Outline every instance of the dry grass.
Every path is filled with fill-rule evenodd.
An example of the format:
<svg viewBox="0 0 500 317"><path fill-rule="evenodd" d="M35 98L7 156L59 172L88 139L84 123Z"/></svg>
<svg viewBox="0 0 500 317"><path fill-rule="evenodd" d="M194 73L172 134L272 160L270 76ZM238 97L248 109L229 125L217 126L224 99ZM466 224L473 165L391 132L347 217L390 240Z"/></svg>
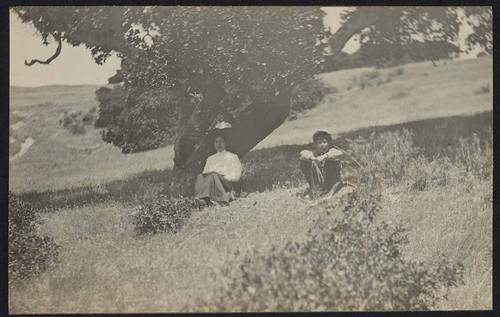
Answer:
<svg viewBox="0 0 500 317"><path fill-rule="evenodd" d="M298 120L286 123L258 146L271 148L253 151L244 158L245 172L242 190L254 192L226 207L211 207L195 213L177 234L159 234L147 237L136 236L130 215L135 210L132 198L142 183L163 185L169 181L169 172L156 172L172 165L172 148L122 156L117 149L100 143L98 134L88 133L79 139L47 128L57 126L59 108L51 104L31 109L22 103L22 110L31 112L25 128L29 135L39 133L34 147L10 166L10 187L45 210L40 232L53 237L60 246L58 266L22 284L9 285L9 308L11 313L177 312L188 306L195 307L197 297L210 302L214 290L229 286L224 269L237 270L243 256L254 250L270 252L271 246L282 246L288 241L302 241L313 224L327 216L313 201L299 199L294 194L306 185L297 168L299 151L308 143L314 129L323 128L337 134L361 128L365 129L341 135L335 142L344 149L348 143L346 139L405 128L413 131L413 145L421 149L421 155L430 160L438 154L452 157L465 144L459 139L476 133L482 141L490 139L492 120L492 94L473 94L471 89L491 79L491 58L451 63L436 68L423 63L405 66L404 72L380 87L344 90L343 77L348 78L367 69L322 75L340 89L336 103L323 103ZM492 304L492 203L491 178L479 179L462 175L459 182L445 182L438 186L412 190L404 177L383 189L383 211L378 220L402 224L408 231L409 243L404 255L412 260L433 261L440 252L454 261L463 261L465 266L465 285L452 290L448 300L438 304L434 309L490 309ZM476 116L419 121L386 127L371 127L375 125L407 122L414 119L478 113L486 111ZM411 94L400 100L387 100L395 92L411 87ZM81 108L89 109L96 104L90 101ZM51 102L49 93L39 101ZM66 103L68 109L76 106Z"/></svg>
<svg viewBox="0 0 500 317"><path fill-rule="evenodd" d="M194 213L186 225L176 234L159 234L148 237L136 236L130 216L134 209L134 204L110 200L102 203L92 202L85 206L62 209L56 212L44 213L41 233L51 235L60 246L58 266L25 283L12 285L9 294L9 306L14 313L109 312L175 312L185 309L196 310L198 298L210 303L216 290L227 287L231 281L226 278L225 270L238 270L242 258L256 250L262 253L271 252L272 246L281 247L288 241L301 242L307 237L307 233L316 221L328 217L324 209L313 201L300 199L294 195L305 183L294 174L290 174L288 179L282 174L281 185L288 188L271 187L260 193L254 193L225 207L210 207ZM491 309L491 252L492 204L491 178L482 179L472 174L453 182L447 182L442 186L411 190L405 183L405 178L383 187L382 212L377 220L403 225L407 230L410 243L405 251L405 255L409 260L431 262L442 252L452 261L462 261L465 266L465 285L452 290L448 300L437 304L436 309ZM277 148L264 151L257 151L258 155L247 162L253 169L254 186L260 181L266 184L266 170L280 171L294 168L289 165L297 154L295 148ZM275 156L282 152L282 159L263 166L266 155ZM419 139L415 133L415 144L424 144L424 138ZM436 152L442 152L435 144L427 143ZM399 136L404 142L409 136ZM488 151L482 155L492 156Z"/></svg>
<svg viewBox="0 0 500 317"><path fill-rule="evenodd" d="M255 249L265 252L273 245L282 246L287 241L302 241L316 219L327 216L322 209L311 207L312 203L295 198L295 190L277 189L272 192L256 193L227 207L213 207L194 214L188 224L176 235L160 234L146 238L135 237L128 215L134 210L131 206L115 204L101 204L44 215L45 223L41 231L51 235L60 246L61 262L57 268L44 274L25 285L10 288L9 305L12 313L111 312L173 312L181 310L186 304L196 308L194 300L199 297L210 301L210 294L217 288L228 284L220 272L227 266L237 270L240 257L233 254L237 251L242 255ZM491 231L491 182L485 181L465 187L430 190L389 197L383 204L388 213L381 215L381 219L403 224L407 228L410 242L406 255L409 259L431 261L438 253L445 253L452 260L465 261L466 286L451 291L448 301L440 304L437 309L491 309L491 234L484 234ZM442 197L451 197L444 204Z"/></svg>
<svg viewBox="0 0 500 317"><path fill-rule="evenodd" d="M337 93L324 97L323 102L308 112L304 116L280 126L269 136L257 145L257 149L286 144L306 144L310 142L310 137L317 129L324 129L335 135L352 131L367 127L390 125L426 119L460 115L469 115L484 111L491 111L493 102L492 93L474 94L472 90L482 85L492 85L492 59L478 59L457 61L434 67L430 63L417 63L404 66L404 73L396 77L391 82L378 86L367 86L363 89L356 87L348 90L354 76L358 76L370 70L365 68L341 71L319 75L325 82L338 89ZM384 79L390 73L397 72L398 67L378 70ZM391 97L401 91L406 93L405 99Z"/></svg>
<svg viewBox="0 0 500 317"><path fill-rule="evenodd" d="M411 259L419 261L431 261L441 254L453 261L463 261L465 268L465 286L452 290L447 301L439 303L436 309L449 310L492 309L492 186L491 178L483 181L471 180L465 181L458 184L422 191L412 191L403 195L399 194L395 195L389 192L385 193L385 204L388 208L387 214L381 215L381 220L393 223L398 223L409 228L408 237L410 242L406 251L406 256Z"/></svg>
<svg viewBox="0 0 500 317"><path fill-rule="evenodd" d="M27 286L11 289L10 302L11 312L32 312L45 313L68 312L145 312L178 311L194 297L204 296L222 284L210 277L219 275L217 270L229 261L235 261L231 253L239 249L242 253L255 248L264 250L272 244L281 244L304 235L320 212L306 209L306 203L296 198L293 190L275 190L272 195L265 193L252 194L228 207L209 208L194 214L189 223L176 235L161 234L146 238L134 237L132 225L127 216L134 210L130 206L115 204L103 204L44 215L45 224L41 231L51 234L61 246L60 253L61 262L57 269L40 276Z"/></svg>
<svg viewBox="0 0 500 317"><path fill-rule="evenodd" d="M27 88L11 87L11 112L24 114L24 125L15 131L14 135L20 135L20 139L30 136L36 141L23 156L16 159L9 164L9 188L15 193L35 191L49 191L76 188L88 185L99 185L126 178L139 172L161 170L172 167L173 151L171 146L157 150L141 153L125 155L121 153L119 149L102 141L99 131L89 126L85 127L86 133L82 135L74 135L59 124L59 120L65 116L65 112L69 114L81 111L85 113L97 105L94 92L99 86L50 86L38 88Z"/></svg>

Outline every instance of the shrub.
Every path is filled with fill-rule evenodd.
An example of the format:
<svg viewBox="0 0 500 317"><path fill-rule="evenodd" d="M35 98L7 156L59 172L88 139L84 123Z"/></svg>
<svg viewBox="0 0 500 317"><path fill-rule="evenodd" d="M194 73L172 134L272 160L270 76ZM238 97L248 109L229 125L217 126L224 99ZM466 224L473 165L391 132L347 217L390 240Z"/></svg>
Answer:
<svg viewBox="0 0 500 317"><path fill-rule="evenodd" d="M359 76L354 76L353 81L354 85L363 89L366 87L373 86L379 86L383 84L384 82L381 77L381 75L379 71L375 70L369 70L371 71L366 71L362 72Z"/></svg>
<svg viewBox="0 0 500 317"><path fill-rule="evenodd" d="M262 253L255 251L244 258L238 270L223 270L224 276L230 280L229 285L218 290L215 295L216 300L212 303L199 302L203 310L232 311L315 311L392 310L421 310L430 309L438 301L445 298L449 289L463 283L463 265L459 263L453 264L442 257L433 263L407 261L401 251L408 241L404 228L398 226L392 227L374 220L380 209L378 201L372 197L354 194L348 197L339 205L332 204L332 200L325 201L324 209L334 211L343 205L342 214L337 218L332 217L326 221L319 221L310 232L307 241L299 243L290 242L280 249L273 248L270 253Z"/></svg>
<svg viewBox="0 0 500 317"><path fill-rule="evenodd" d="M396 76L400 76L404 74L404 68L402 67L398 67L398 68L388 73L388 76L394 77Z"/></svg>
<svg viewBox="0 0 500 317"><path fill-rule="evenodd" d="M91 114L96 113L97 110L95 106L93 107L90 109L89 108L89 113L93 113Z"/></svg>
<svg viewBox="0 0 500 317"><path fill-rule="evenodd" d="M311 109L318 105L323 99L327 95L338 92L336 88L328 85L320 79L310 79L296 86L292 92L291 98L290 113L290 119L295 119L297 115L309 109Z"/></svg>
<svg viewBox="0 0 500 317"><path fill-rule="evenodd" d="M8 233L9 237L8 252L9 264L8 262L9 283L26 279L39 273L54 265L55 265L58 255L58 246L49 236L38 236L36 226L40 221L37 211L29 204L21 200L12 193L9 192L9 211L9 226Z"/></svg>
<svg viewBox="0 0 500 317"><path fill-rule="evenodd" d="M409 92L405 90L400 90L389 97L389 100L397 100L402 99L408 96L409 94Z"/></svg>
<svg viewBox="0 0 500 317"><path fill-rule="evenodd" d="M403 182L403 188L415 190L421 190L455 184L466 177L484 179L492 175L493 157L492 140L482 143L477 134L466 138L462 137L458 138L458 146L452 150L448 149L447 156L426 157L418 153L419 149L413 146L413 134L404 128L400 131L382 133L377 136L374 132L367 138L359 137L354 140L347 139L347 152L353 155L362 164L361 168L350 169L351 165L346 166L344 175L346 180L358 184L360 188L369 187L372 193L377 186L377 181L392 186ZM444 152L445 149L439 148L439 153Z"/></svg>
<svg viewBox="0 0 500 317"><path fill-rule="evenodd" d="M386 83L392 82L396 76L397 77L400 76L404 74L404 69L403 67L399 67L387 73L387 76L385 82Z"/></svg>
<svg viewBox="0 0 500 317"><path fill-rule="evenodd" d="M413 190L418 190L422 191L426 189L446 186L447 185L456 181L459 174L459 170L456 165L454 165L449 157L437 157L431 160L421 155L412 159L406 168L405 172L406 188Z"/></svg>
<svg viewBox="0 0 500 317"><path fill-rule="evenodd" d="M64 117L59 120L59 125L60 123L63 127L67 128L66 127L70 126L73 122L72 117L67 115L64 116Z"/></svg>
<svg viewBox="0 0 500 317"><path fill-rule="evenodd" d="M490 92L490 89L489 84L485 84L487 85L482 85L477 89L473 90L473 93L476 94L485 94Z"/></svg>
<svg viewBox="0 0 500 317"><path fill-rule="evenodd" d="M69 126L69 130L72 134L76 135L81 134L85 134L86 132L84 124L81 122L74 122L70 125Z"/></svg>
<svg viewBox="0 0 500 317"><path fill-rule="evenodd" d="M493 164L493 155L492 140L487 141L483 147L481 145L481 141L475 132L472 137L464 138L463 137L459 138L460 146L456 150L455 156L457 163L462 165L465 170L464 172L466 176L476 176L480 178L485 178L492 174Z"/></svg>
<svg viewBox="0 0 500 317"><path fill-rule="evenodd" d="M21 143L17 141L14 142L10 143L9 144L9 156L13 156L21 151Z"/></svg>
<svg viewBox="0 0 500 317"><path fill-rule="evenodd" d="M411 159L417 155L418 151L413 145L413 133L406 129L402 129L394 132L390 131L377 134L374 132L367 138L359 137L354 140L347 140L348 144L348 152L356 158L363 167L358 173L362 172L388 184L394 186L402 180L405 173L405 169Z"/></svg>
<svg viewBox="0 0 500 317"><path fill-rule="evenodd" d="M70 115L71 118L75 119L79 116L78 112L72 112Z"/></svg>
<svg viewBox="0 0 500 317"><path fill-rule="evenodd" d="M148 234L156 234L161 232L174 233L178 232L190 217L193 210L199 207L198 203L192 199L184 198L171 198L161 193L162 190L157 186L143 185L142 192L136 196L136 201L137 205L136 209L132 215L132 219L137 233L141 235Z"/></svg>
<svg viewBox="0 0 500 317"><path fill-rule="evenodd" d="M82 122L86 124L91 124L94 120L94 115L91 113L87 113L85 114L84 114L82 118Z"/></svg>
<svg viewBox="0 0 500 317"><path fill-rule="evenodd" d="M11 125L16 123L19 122L23 121L24 117L16 113L12 113L11 115L10 113L10 117L9 120Z"/></svg>

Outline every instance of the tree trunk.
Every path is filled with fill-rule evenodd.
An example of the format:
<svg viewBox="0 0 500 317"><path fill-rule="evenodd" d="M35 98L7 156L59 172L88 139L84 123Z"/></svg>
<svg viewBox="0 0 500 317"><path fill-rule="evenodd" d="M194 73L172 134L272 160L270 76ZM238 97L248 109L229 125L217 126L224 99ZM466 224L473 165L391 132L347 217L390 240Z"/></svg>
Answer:
<svg viewBox="0 0 500 317"><path fill-rule="evenodd" d="M362 31L364 28L369 27L375 23L380 17L380 9L372 7L362 7L357 9L352 15L337 31L329 40L329 45L331 49L331 54L334 55L338 54L343 48L348 41L355 35Z"/></svg>
<svg viewBox="0 0 500 317"><path fill-rule="evenodd" d="M171 195L176 196L190 196L192 193L192 184L197 174L200 173L211 149L206 139L206 132L217 116L218 112L219 102L225 97L225 91L221 86L211 83L207 87L201 101L192 112L188 120L184 124L186 117L181 121L180 130L174 142L174 147L175 151L174 162L173 176L170 188Z"/></svg>
<svg viewBox="0 0 500 317"><path fill-rule="evenodd" d="M209 127L220 112L215 103L210 106L216 111L211 115L200 119L200 114L195 110L183 134L179 137L179 141L177 144L176 155L182 159L175 160L174 170L170 192L172 196L192 196L194 188L194 181L197 175L202 172L205 163L208 156L214 153L213 145L204 130L194 134L190 134L192 122L204 121L204 127ZM259 101L255 101L238 115L231 123L232 127L227 137L228 150L238 155L240 159L268 135L283 123L288 114L289 108L289 104L277 105L270 105ZM212 102L223 99L213 98ZM183 162L178 164L179 160Z"/></svg>

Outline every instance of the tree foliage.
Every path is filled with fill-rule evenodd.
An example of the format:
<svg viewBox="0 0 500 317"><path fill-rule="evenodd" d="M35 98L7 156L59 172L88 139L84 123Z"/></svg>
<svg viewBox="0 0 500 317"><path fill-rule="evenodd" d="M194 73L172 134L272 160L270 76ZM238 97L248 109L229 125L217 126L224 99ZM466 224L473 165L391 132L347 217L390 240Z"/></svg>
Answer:
<svg viewBox="0 0 500 317"><path fill-rule="evenodd" d="M486 52L491 53L492 43L492 12L490 7L406 7L372 8L365 7L346 12L341 17L344 23L358 18L362 15L376 14L379 18L377 22L365 27L357 34L360 47L358 51L352 54L341 52L328 57L324 67L324 71L330 71L358 67L384 67L429 60L434 61L456 57L461 52L466 52L477 46L483 47ZM460 27L467 24L472 28L472 33L467 36L464 42L465 46L460 47L459 34Z"/></svg>
<svg viewBox="0 0 500 317"><path fill-rule="evenodd" d="M468 48L476 47L478 46L483 48L486 53L491 54L493 47L493 20L492 11L491 7L465 7L464 10L465 15L468 17L467 24L472 27L472 31L466 39L466 43L468 46Z"/></svg>

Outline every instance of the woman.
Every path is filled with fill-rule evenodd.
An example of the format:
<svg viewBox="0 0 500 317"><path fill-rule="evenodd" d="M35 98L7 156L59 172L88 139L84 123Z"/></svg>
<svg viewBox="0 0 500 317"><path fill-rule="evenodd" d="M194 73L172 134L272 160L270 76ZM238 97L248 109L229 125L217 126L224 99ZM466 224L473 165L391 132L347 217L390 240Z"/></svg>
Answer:
<svg viewBox="0 0 500 317"><path fill-rule="evenodd" d="M221 204L227 204L232 198L231 191L233 188L233 183L239 181L242 171L241 163L237 155L226 150L226 143L222 133L218 132L214 137L214 146L217 153L208 157L202 174L198 175L195 185L195 198L201 199L205 200L208 204L217 202Z"/></svg>

